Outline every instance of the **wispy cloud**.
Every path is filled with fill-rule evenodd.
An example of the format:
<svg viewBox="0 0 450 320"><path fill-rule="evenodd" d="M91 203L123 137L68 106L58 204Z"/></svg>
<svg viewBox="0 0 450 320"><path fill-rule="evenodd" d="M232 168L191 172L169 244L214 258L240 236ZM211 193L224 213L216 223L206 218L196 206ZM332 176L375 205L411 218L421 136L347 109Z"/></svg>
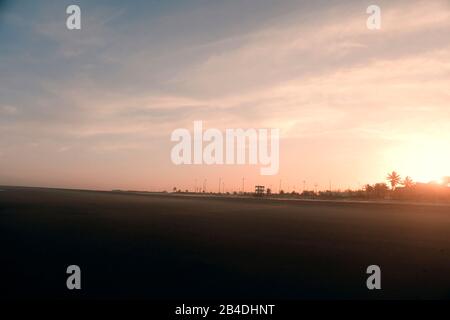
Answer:
<svg viewBox="0 0 450 320"><path fill-rule="evenodd" d="M29 7L16 6L3 21L13 32L0 34L3 45L0 49L0 129L4 163L13 156L25 157L36 152L29 144L37 143L54 159L80 153L94 162L99 152L122 158L128 153L156 147L162 153L170 148L169 133L177 127L191 127L192 121L202 119L206 125L220 128L235 127L280 127L283 139L296 142L294 149L306 148L304 140L318 139L331 148L332 140L358 141L368 139L383 143L450 139L449 122L450 50L447 36L450 29L450 4L444 0L382 2L382 30L373 32L366 28L365 4L355 1L343 2L338 6L325 2L277 2L276 9L267 2L256 4L256 18L248 16L250 9L243 4L210 4L201 7L187 1L180 10L167 4L159 13L138 14L128 5L98 5L83 3L83 31L74 34L64 28L64 4L43 3L45 10L35 11L34 19ZM168 166L163 154L155 165L164 168ZM12 162L8 164L9 170L19 172L20 168ZM219 13L229 18L218 21L214 19Z"/></svg>

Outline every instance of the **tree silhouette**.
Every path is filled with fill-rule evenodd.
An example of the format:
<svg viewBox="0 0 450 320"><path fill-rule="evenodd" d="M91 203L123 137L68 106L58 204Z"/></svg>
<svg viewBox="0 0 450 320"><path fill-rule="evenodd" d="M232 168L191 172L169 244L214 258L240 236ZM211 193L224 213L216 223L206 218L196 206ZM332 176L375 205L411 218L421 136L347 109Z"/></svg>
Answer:
<svg viewBox="0 0 450 320"><path fill-rule="evenodd" d="M407 176L407 178L406 176L402 183L405 188L410 188L414 186L414 183L411 177Z"/></svg>
<svg viewBox="0 0 450 320"><path fill-rule="evenodd" d="M393 191L394 189L395 191L396 186L400 183L401 179L400 175L393 171L392 173L388 174L387 179L390 183Z"/></svg>
<svg viewBox="0 0 450 320"><path fill-rule="evenodd" d="M373 188L376 198L383 199L385 198L386 194L388 191L388 186L384 183L376 183Z"/></svg>

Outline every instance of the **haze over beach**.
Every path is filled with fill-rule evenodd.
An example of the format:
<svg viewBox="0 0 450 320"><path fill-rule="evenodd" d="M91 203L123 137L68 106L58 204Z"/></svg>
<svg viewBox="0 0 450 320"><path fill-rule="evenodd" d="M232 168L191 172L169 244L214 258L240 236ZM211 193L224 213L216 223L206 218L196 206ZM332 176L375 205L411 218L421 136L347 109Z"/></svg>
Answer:
<svg viewBox="0 0 450 320"><path fill-rule="evenodd" d="M136 1L129 5L119 1L80 2L82 9L82 29L74 32L65 29L65 8L71 1L1 1L0 10L0 185L17 185L93 189L171 190L175 187L191 190L206 179L211 190L216 192L218 179L222 178L225 190L240 190L243 176L249 192L256 183L278 189L280 179L284 188L301 190L304 181L310 190L315 185L324 191L331 183L333 189L360 188L365 184L384 181L387 172L394 170L419 182L428 182L449 175L450 151L449 107L450 69L450 3L446 1L376 1L382 9L381 30L369 30L366 26L368 1L281 1L253 0L216 2L194 1ZM177 128L192 129L194 120L202 120L205 126L222 130L229 128L280 128L280 166L277 176L260 176L259 166L175 165L170 161L170 133Z"/></svg>

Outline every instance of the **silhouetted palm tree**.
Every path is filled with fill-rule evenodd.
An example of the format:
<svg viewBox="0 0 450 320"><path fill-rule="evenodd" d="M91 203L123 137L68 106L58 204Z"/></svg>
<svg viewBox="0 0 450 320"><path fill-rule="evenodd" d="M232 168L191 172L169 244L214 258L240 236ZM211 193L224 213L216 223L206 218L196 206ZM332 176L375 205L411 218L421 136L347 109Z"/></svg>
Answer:
<svg viewBox="0 0 450 320"><path fill-rule="evenodd" d="M407 176L407 178L406 176L402 183L405 188L410 188L414 186L414 183L411 177Z"/></svg>
<svg viewBox="0 0 450 320"><path fill-rule="evenodd" d="M392 173L388 174L387 179L390 183L393 190L395 190L396 186L400 183L401 179L400 175L393 171Z"/></svg>

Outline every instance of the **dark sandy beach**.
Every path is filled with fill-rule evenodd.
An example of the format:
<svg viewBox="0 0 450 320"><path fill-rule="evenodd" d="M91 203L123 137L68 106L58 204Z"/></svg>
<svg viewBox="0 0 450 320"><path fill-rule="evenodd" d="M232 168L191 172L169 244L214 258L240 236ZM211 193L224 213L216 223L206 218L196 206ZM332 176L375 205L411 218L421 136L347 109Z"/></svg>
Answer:
<svg viewBox="0 0 450 320"><path fill-rule="evenodd" d="M240 298L313 299L319 298L358 299L450 299L450 206L399 204L315 202L195 197L180 197L168 195L140 195L121 193L28 188L0 187L0 191L1 296L12 298L64 298L73 296L91 298L147 298L151 299ZM77 292L66 290L66 267L72 264L80 265L82 272L82 290ZM382 291L369 291L366 287L366 267L372 264L380 265L382 273Z"/></svg>

